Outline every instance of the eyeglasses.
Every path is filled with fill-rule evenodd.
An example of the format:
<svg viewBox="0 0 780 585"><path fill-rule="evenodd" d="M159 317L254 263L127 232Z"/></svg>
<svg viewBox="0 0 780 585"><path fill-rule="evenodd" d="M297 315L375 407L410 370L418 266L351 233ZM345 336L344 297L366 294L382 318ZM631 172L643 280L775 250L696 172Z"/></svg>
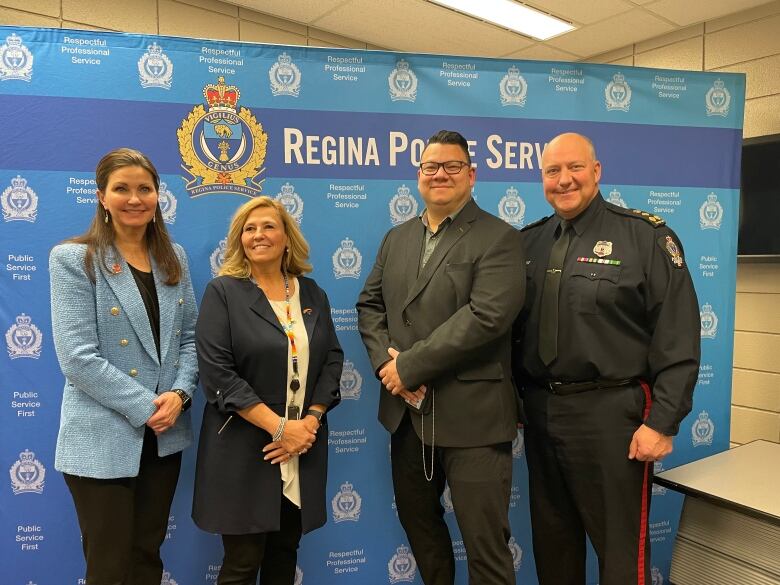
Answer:
<svg viewBox="0 0 780 585"><path fill-rule="evenodd" d="M470 167L469 163L461 161L447 161L443 162L425 162L420 164L420 169L423 174L429 176L435 175L438 171L440 167L443 167L445 172L449 175L455 175L461 172L464 167Z"/></svg>

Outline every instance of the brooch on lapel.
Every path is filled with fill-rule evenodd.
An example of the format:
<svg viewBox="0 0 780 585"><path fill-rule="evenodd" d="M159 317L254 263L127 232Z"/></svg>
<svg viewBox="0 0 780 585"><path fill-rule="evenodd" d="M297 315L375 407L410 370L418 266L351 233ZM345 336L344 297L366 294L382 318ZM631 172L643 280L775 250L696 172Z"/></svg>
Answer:
<svg viewBox="0 0 780 585"><path fill-rule="evenodd" d="M121 265L119 263L115 263L112 267L112 273L116 275L116 274L120 274L122 271Z"/></svg>
<svg viewBox="0 0 780 585"><path fill-rule="evenodd" d="M312 313L314 311L310 308L304 308L302 311L303 314L308 315Z"/></svg>

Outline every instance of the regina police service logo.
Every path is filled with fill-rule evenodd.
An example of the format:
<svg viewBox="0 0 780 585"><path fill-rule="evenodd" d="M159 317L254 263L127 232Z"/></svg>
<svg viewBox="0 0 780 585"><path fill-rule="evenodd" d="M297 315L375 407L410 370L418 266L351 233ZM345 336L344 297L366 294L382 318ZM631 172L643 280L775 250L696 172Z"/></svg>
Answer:
<svg viewBox="0 0 780 585"><path fill-rule="evenodd" d="M527 83L517 67L511 66L501 80L499 84L500 99L502 106L512 106L523 107L526 102L527 90L528 88Z"/></svg>
<svg viewBox="0 0 780 585"><path fill-rule="evenodd" d="M6 37L6 42L0 48L0 81L14 80L31 81L32 70L33 66L33 57L31 53L24 45L21 38L13 32L10 36Z"/></svg>
<svg viewBox="0 0 780 585"><path fill-rule="evenodd" d="M702 230L707 229L720 229L724 211L722 206L718 200L717 195L713 192L707 196L707 201L702 204L699 211L700 227Z"/></svg>
<svg viewBox="0 0 780 585"><path fill-rule="evenodd" d="M416 75L406 60L400 59L396 64L396 66L388 77L390 97L392 101L405 101L416 102L418 81Z"/></svg>
<svg viewBox="0 0 780 585"><path fill-rule="evenodd" d="M705 98L707 116L716 116L725 117L728 113L731 99L730 92L726 89L722 80L719 79L714 82L712 87L708 91Z"/></svg>
<svg viewBox="0 0 780 585"><path fill-rule="evenodd" d="M340 393L342 399L356 400L360 398L362 386L362 375L354 368L354 363L349 360L345 360L340 381Z"/></svg>
<svg viewBox="0 0 780 585"><path fill-rule="evenodd" d="M170 572L166 571L163 571L162 577L160 585L178 585L176 581L172 578Z"/></svg>
<svg viewBox="0 0 780 585"><path fill-rule="evenodd" d="M524 432L522 429L518 429L517 434L515 438L512 442L512 454L513 458L517 459L521 458L524 452Z"/></svg>
<svg viewBox="0 0 780 585"><path fill-rule="evenodd" d="M304 203L302 199L295 191L295 187L288 182L281 187L280 192L276 195L275 199L284 206L286 210L296 221L300 225L302 221Z"/></svg>
<svg viewBox="0 0 780 585"><path fill-rule="evenodd" d="M358 522L361 510L362 500L358 492L354 490L353 485L347 481L340 486L340 490L332 499L331 503L333 518L336 523L347 521Z"/></svg>
<svg viewBox="0 0 780 585"><path fill-rule="evenodd" d="M507 223L515 227L523 227L526 205L520 196L518 190L512 186L506 190L505 195L499 200L498 208L499 217Z"/></svg>
<svg viewBox="0 0 780 585"><path fill-rule="evenodd" d="M396 553L391 558L388 563L388 575L390 583L411 582L415 579L417 566L413 555L410 551L409 547L402 545L396 549Z"/></svg>
<svg viewBox="0 0 780 585"><path fill-rule="evenodd" d="M250 110L244 107L237 109L240 92L236 86L226 84L224 77L220 76L216 85L210 84L204 87L203 93L208 106L208 113L202 104L195 106L177 131L177 135L184 168L191 178L187 180L186 188L191 197L220 193L237 194L253 197L260 194L262 186L257 180L263 171L262 166L266 156L267 135Z"/></svg>
<svg viewBox="0 0 780 585"><path fill-rule="evenodd" d="M341 241L341 246L335 252L332 257L333 268L335 278L339 279L344 278L359 278L362 265L362 256L359 250L354 246L354 242L348 238Z"/></svg>
<svg viewBox="0 0 780 585"><path fill-rule="evenodd" d="M712 445L715 427L707 412L703 411L698 415L698 419L693 424L691 428L693 447L704 446L708 446Z"/></svg>
<svg viewBox="0 0 780 585"><path fill-rule="evenodd" d="M515 571L518 571L522 563L522 559L523 553L522 549L516 541L514 537L510 537L510 539L508 542L508 547L512 555L513 565Z"/></svg>
<svg viewBox="0 0 780 585"><path fill-rule="evenodd" d="M613 80L609 82L605 89L606 106L608 111L617 110L628 112L630 105L632 92L629 84L625 81L625 77L622 74L618 73L613 76Z"/></svg>
<svg viewBox="0 0 780 585"><path fill-rule="evenodd" d="M398 225L407 221L417 215L418 207L418 203L407 186L401 185L397 190L396 194L392 198L389 203L390 218L393 225Z"/></svg>
<svg viewBox="0 0 780 585"><path fill-rule="evenodd" d="M661 496L666 494L667 488L658 484L653 483L652 488L652 496ZM655 461L654 464L653 474L656 475L660 473L664 470L662 461Z"/></svg>
<svg viewBox="0 0 780 585"><path fill-rule="evenodd" d="M627 209L628 207L624 200L622 198L621 193L616 189L612 189L614 190L609 193L608 202L614 205Z"/></svg>
<svg viewBox="0 0 780 585"><path fill-rule="evenodd" d="M663 576L660 571L657 567L652 567L651 572L651 585L663 585L664 581Z"/></svg>
<svg viewBox="0 0 780 585"><path fill-rule="evenodd" d="M167 187L167 183L161 181L158 194L158 202L160 207L164 222L168 224L174 224L176 219L177 199Z"/></svg>
<svg viewBox="0 0 780 585"><path fill-rule="evenodd" d="M718 319L710 303L705 303L701 308L700 314L701 328L700 334L702 338L714 339L717 333Z"/></svg>
<svg viewBox="0 0 780 585"><path fill-rule="evenodd" d="M173 65L169 58L164 54L161 48L155 41L142 56L138 62L139 79L142 87L145 88L155 87L165 89L170 89L172 84L173 70Z"/></svg>
<svg viewBox="0 0 780 585"><path fill-rule="evenodd" d="M274 96L284 95L294 97L298 97L300 92L301 78L301 74L299 69L293 62L290 56L286 53L282 53L278 58L276 63L269 69L270 87L271 91Z"/></svg>
<svg viewBox="0 0 780 585"><path fill-rule="evenodd" d="M23 313L16 317L16 323L9 328L5 335L7 344L8 355L11 359L24 358L38 359L40 357L42 341L42 333L32 322L30 317Z"/></svg>
<svg viewBox="0 0 780 585"><path fill-rule="evenodd" d="M11 186L6 188L0 197L0 203L2 207L4 220L7 222L12 221L23 221L34 222L37 218L38 198L35 192L27 184L27 180L18 175L11 180Z"/></svg>
<svg viewBox="0 0 780 585"><path fill-rule="evenodd" d="M10 475L12 490L15 496L24 493L32 493L43 494L45 479L45 468L35 457L35 453L26 449L19 454L19 459L10 467Z"/></svg>
<svg viewBox="0 0 780 585"><path fill-rule="evenodd" d="M226 238L221 240L210 256L210 265L212 277L216 278L223 263L226 250L227 241Z"/></svg>

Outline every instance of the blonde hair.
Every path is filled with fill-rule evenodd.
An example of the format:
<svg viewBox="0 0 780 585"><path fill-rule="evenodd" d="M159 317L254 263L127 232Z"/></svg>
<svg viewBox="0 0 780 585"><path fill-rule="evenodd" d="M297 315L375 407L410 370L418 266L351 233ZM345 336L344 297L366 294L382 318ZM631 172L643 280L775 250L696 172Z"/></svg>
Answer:
<svg viewBox="0 0 780 585"><path fill-rule="evenodd" d="M227 236L226 250L223 263L219 271L219 276L229 276L237 278L249 278L251 274L251 266L244 252L241 238L244 226L250 214L258 208L270 208L276 211L280 218L288 240L287 249L282 258L282 264L280 270L284 269L289 275L300 276L311 271L313 267L308 263L309 247L295 219L290 215L282 204L267 196L260 196L250 200L237 209L231 221Z"/></svg>

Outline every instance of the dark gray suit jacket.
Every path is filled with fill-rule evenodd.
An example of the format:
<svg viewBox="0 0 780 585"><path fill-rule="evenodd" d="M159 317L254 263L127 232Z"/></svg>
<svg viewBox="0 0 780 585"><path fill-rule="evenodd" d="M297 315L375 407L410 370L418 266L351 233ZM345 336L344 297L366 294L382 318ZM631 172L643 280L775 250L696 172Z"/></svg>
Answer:
<svg viewBox="0 0 780 585"><path fill-rule="evenodd" d="M523 305L525 288L524 259L518 231L481 209L471 199L446 230L424 269L418 274L425 229L418 217L388 231L380 247L376 262L358 299L359 329L375 372L389 359L387 348L393 347L400 351L397 364L400 377L407 388L415 389L424 383L435 395L435 442L436 446L473 447L512 441L516 436L520 410L519 399L511 376L510 341L512 323ZM380 395L379 420L391 433L397 429L407 407L402 398L392 395L383 387ZM411 410L411 419L417 434L421 435L421 416ZM425 441L430 444L430 421L425 421Z"/></svg>

